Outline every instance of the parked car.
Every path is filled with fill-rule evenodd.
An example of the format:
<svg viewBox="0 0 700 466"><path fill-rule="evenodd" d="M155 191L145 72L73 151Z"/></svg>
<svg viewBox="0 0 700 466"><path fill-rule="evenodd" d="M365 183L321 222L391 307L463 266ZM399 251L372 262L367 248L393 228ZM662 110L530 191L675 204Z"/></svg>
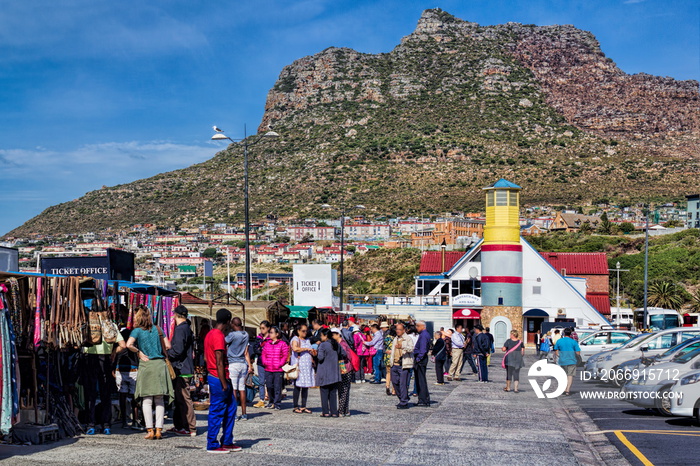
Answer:
<svg viewBox="0 0 700 466"><path fill-rule="evenodd" d="M630 340L619 348L609 351L596 354L590 357L584 369L591 381L600 381L613 383L616 379L623 382L624 373L619 368L620 364L642 357L650 357L660 354L681 342L700 336L700 328L691 328L678 327L648 334L644 334L640 337Z"/></svg>
<svg viewBox="0 0 700 466"><path fill-rule="evenodd" d="M638 377L625 384L622 389L627 401L638 407L654 409L662 415L671 416L671 398L669 394L672 386L690 371L700 369L700 347L692 351L674 356L670 361L645 368L640 372Z"/></svg>
<svg viewBox="0 0 700 466"><path fill-rule="evenodd" d="M674 416L693 417L697 425L700 426L700 370L696 370L685 373L671 388L672 392L680 395L671 399L671 406L670 411Z"/></svg>
<svg viewBox="0 0 700 466"><path fill-rule="evenodd" d="M637 332L618 330L600 330L578 341L581 348L581 356L584 362L592 355L598 353L608 351L619 347L635 336Z"/></svg>
<svg viewBox="0 0 700 466"><path fill-rule="evenodd" d="M673 357L679 354L684 354L694 350L700 348L700 338L694 338L681 343L658 355L651 357L638 358L626 362L619 365L619 368L623 375L621 379L615 379L616 385L620 386L636 377L633 375L646 367L649 367L659 363L669 362Z"/></svg>

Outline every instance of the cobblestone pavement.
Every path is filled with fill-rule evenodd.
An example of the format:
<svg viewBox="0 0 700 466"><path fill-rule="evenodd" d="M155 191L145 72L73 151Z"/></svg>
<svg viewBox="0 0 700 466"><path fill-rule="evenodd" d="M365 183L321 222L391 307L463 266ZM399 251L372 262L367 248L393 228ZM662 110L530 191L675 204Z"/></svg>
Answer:
<svg viewBox="0 0 700 466"><path fill-rule="evenodd" d="M507 464L552 465L600 464L621 465L629 464L604 435L585 435L597 429L586 413L568 400L538 400L526 379L527 367L522 370L522 393L503 392L505 371L500 368L500 357L494 357L490 369L492 383L478 384L471 373L462 381L440 386L431 385L435 379L434 371L429 367L432 408L412 407L407 410L396 410L397 398L387 396L383 385L353 384L351 390L351 417L335 419L320 418L318 390L310 390L309 405L315 413L311 415L292 414L291 395L283 402L283 411L248 408L250 420L237 422L234 435L243 452L212 456L205 451L206 413L198 412L199 435L195 437L169 437L159 442L143 440L141 433L114 428L112 436L79 437L41 446L0 446L0 460L13 464L161 464L176 465L199 464L298 464L463 464L498 465ZM535 357L527 356L528 367Z"/></svg>

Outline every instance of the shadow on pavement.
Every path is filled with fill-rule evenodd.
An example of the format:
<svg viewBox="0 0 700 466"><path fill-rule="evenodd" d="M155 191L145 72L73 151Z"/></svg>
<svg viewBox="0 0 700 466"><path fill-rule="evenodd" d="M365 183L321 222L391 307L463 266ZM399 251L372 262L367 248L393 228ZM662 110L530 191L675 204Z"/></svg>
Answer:
<svg viewBox="0 0 700 466"><path fill-rule="evenodd" d="M80 437L73 438L68 438L45 444L39 445L10 445L4 444L0 445L0 460L8 459L17 456L30 455L38 452L42 452L50 450L54 448L70 445L76 443Z"/></svg>
<svg viewBox="0 0 700 466"><path fill-rule="evenodd" d="M666 421L667 424L672 426L687 427L697 427L698 425L694 419L687 417L681 418L673 418Z"/></svg>

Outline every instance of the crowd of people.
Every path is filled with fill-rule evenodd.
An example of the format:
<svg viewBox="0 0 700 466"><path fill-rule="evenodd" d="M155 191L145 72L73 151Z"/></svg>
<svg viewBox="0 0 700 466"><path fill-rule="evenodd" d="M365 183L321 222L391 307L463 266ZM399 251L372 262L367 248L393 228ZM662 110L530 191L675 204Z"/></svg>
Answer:
<svg viewBox="0 0 700 466"><path fill-rule="evenodd" d="M197 353L186 307L175 308L176 324L172 339L168 340L153 322L146 308L136 311L132 332L123 334L114 346L112 361L119 391L123 427L127 427L127 415L132 414L131 428L140 429L139 417L144 420L147 440L162 440L166 404L170 401L174 403L173 426L168 432L178 435L196 436L197 431L190 386L195 369L194 357L200 356L206 370L209 400L207 451L213 453L228 453L242 450L235 443L233 433L235 421L248 421L247 406L280 411L288 386L292 392L292 413L300 415L312 414L308 401L309 389L318 387L320 394L320 416L326 419L351 416L350 397L352 385L365 383L384 385L387 396L397 397L396 409L409 409L411 397L414 407L431 407L427 370L429 360L435 363L435 385L461 380L466 363L479 382L489 382L488 366L491 354L495 351L493 338L488 329L478 325L467 331L459 324L453 329L442 328L431 335L423 321L405 323L371 322L362 325L350 317L337 328L331 328L316 320L275 326L266 321L261 322L256 336L251 338L240 320L225 309L218 309L214 326L199 334L202 341L201 350ZM505 354L502 365L508 375L505 390L519 393L519 373L523 365L524 345L514 330L501 349ZM95 422L103 422L103 432L109 434L108 414L95 411L94 406L89 434L94 434ZM126 400L131 400L132 412L127 414ZM104 358L97 358L94 366L104 365ZM136 399L141 400L141 413L137 407Z"/></svg>

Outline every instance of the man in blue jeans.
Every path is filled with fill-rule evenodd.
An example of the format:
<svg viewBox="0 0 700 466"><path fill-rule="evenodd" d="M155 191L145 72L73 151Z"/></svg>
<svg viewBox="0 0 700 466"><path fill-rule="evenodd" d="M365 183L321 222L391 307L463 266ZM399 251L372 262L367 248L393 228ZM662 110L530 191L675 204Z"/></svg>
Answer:
<svg viewBox="0 0 700 466"><path fill-rule="evenodd" d="M373 337L370 341L364 342L365 346L374 348L376 352L373 357L372 363L373 367L374 379L369 383L378 384L382 383L382 368L386 368L382 362L384 350L384 335L377 324L372 324L371 330Z"/></svg>
<svg viewBox="0 0 700 466"><path fill-rule="evenodd" d="M208 417L207 453L223 454L242 451L241 447L234 444L233 433L237 406L228 372L227 349L225 339L225 332L229 329L232 316L229 310L219 309L216 314L216 326L207 333L204 342L204 352L208 375L210 402ZM220 430L223 430L221 440L217 438Z"/></svg>

